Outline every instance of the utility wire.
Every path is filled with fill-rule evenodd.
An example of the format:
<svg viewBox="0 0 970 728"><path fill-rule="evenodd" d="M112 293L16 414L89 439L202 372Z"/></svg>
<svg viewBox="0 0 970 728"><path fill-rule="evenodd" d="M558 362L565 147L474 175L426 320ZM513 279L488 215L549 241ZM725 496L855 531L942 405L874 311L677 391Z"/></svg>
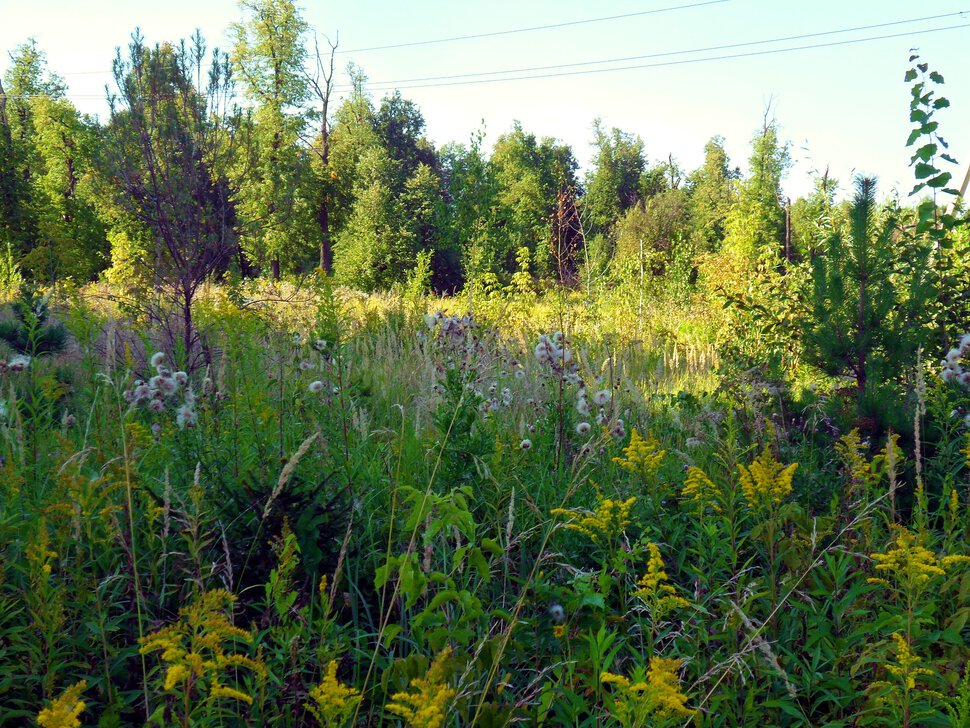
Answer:
<svg viewBox="0 0 970 728"><path fill-rule="evenodd" d="M457 86L575 76L641 69L675 66L750 57L764 56L803 50L843 46L874 41L922 35L970 27L970 23L963 24L837 41L739 53L645 64L640 64L608 68L579 70L554 73L436 83L406 85L400 86L390 85L398 82L378 82L367 86L372 91L400 90ZM83 99L102 99L103 96L94 94L78 95L65 94L54 98ZM52 97L48 94L14 95L7 94L6 99L20 99L44 97ZM751 45L772 42L777 42L782 39L775 39L736 45ZM659 55L673 55L695 51L677 51ZM350 87L341 86L336 89L342 90ZM827 31L833 33L839 31Z"/></svg>
<svg viewBox="0 0 970 728"><path fill-rule="evenodd" d="M933 33L970 27L970 22L964 24L847 40L774 49L683 60L625 66L600 69L590 69L547 74L542 74L438 83L383 86L379 83L369 86L370 90L377 91L402 90L473 85L504 82L564 77L673 66L768 55L811 49L832 47Z"/></svg>
<svg viewBox="0 0 970 728"><path fill-rule="evenodd" d="M583 25L588 24L671 12L725 3L730 0L708 0L685 5L671 6L644 11L564 22L475 34L449 37L345 50L337 53L357 53L419 46L501 36Z"/></svg>
<svg viewBox="0 0 970 728"><path fill-rule="evenodd" d="M374 85L386 86L393 84L415 83L429 81L460 79L506 74L553 70L567 68L642 60L647 59L708 52L806 39L889 27L955 17L965 17L968 11L962 11L945 14L936 15L847 28L744 42L705 47L607 59L491 71L401 79L376 82ZM350 85L341 84L336 88L352 88Z"/></svg>
<svg viewBox="0 0 970 728"><path fill-rule="evenodd" d="M357 53L419 46L500 36L583 25L587 24L645 16L725 3L731 0L706 0L685 5L672 6L618 15L600 17L581 20L534 26L490 32L417 41L336 51L338 55L342 54ZM83 75L108 75L112 71L77 71L65 72L60 76Z"/></svg>

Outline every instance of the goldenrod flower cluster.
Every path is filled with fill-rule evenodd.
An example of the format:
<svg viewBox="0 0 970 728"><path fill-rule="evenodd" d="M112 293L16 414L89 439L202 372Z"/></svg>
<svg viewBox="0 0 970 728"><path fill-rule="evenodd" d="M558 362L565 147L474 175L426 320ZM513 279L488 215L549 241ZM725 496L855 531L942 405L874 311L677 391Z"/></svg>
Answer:
<svg viewBox="0 0 970 728"><path fill-rule="evenodd" d="M659 441L649 432L644 439L634 427L631 431L630 443L623 450L624 458L613 458L614 462L624 469L634 474L642 475L646 479L652 478L658 471L667 452L661 449Z"/></svg>
<svg viewBox="0 0 970 728"><path fill-rule="evenodd" d="M675 587L668 583L669 577L665 571L659 547L649 542L648 547L650 554L646 572L637 582L639 589L633 592L633 596L642 599L650 608L652 618L656 620L662 619L668 613L679 607L689 607L690 603L681 597L677 596Z"/></svg>
<svg viewBox="0 0 970 728"><path fill-rule="evenodd" d="M701 510L709 508L716 513L721 513L719 502L721 498L720 490L700 467L690 467L687 472L687 477L682 492L683 498L699 506Z"/></svg>
<svg viewBox="0 0 970 728"><path fill-rule="evenodd" d="M921 675L931 675L933 671L915 666L920 662L920 658L911 652L909 644L903 635L898 632L891 635L896 644L897 656L897 665L887 664L886 668L889 673L901 679L907 689L915 689L917 677Z"/></svg>
<svg viewBox="0 0 970 728"><path fill-rule="evenodd" d="M678 672L682 660L652 657L644 679L632 681L625 676L604 671L601 675L601 683L615 686L614 700L610 708L612 715L624 726L638 726L647 725L652 718L687 718L697 711L686 707L687 696L681 693Z"/></svg>
<svg viewBox="0 0 970 728"><path fill-rule="evenodd" d="M238 689L222 684L220 674L232 668L245 668L265 677L266 669L262 662L227 650L236 639L250 644L253 639L251 634L233 625L226 614L235 602L235 596L223 589L206 592L194 603L180 610L179 621L143 638L140 654L160 651L162 661L167 665L163 689L169 692L192 678L191 684L196 690L208 683L208 698L225 697L252 704L253 697Z"/></svg>
<svg viewBox="0 0 970 728"><path fill-rule="evenodd" d="M934 674L931 670L917 666L922 659L912 653L909 644L904 635L898 632L891 635L896 647L896 664L887 662L885 666L887 672L897 678L898 682L894 683L887 681L876 681L869 685L869 690L886 689L890 691L889 696L884 695L882 699L886 699L901 688L906 692L917 689L917 679L921 676ZM935 691L920 691L929 694L936 694Z"/></svg>
<svg viewBox="0 0 970 728"><path fill-rule="evenodd" d="M362 697L360 691L339 682L336 677L337 661L333 659L328 665L326 672L320 684L309 691L310 702L305 706L323 727L344 726L361 701Z"/></svg>
<svg viewBox="0 0 970 728"><path fill-rule="evenodd" d="M875 571L888 572L903 588L920 590L936 577L945 575L946 569L955 564L970 561L970 557L961 555L945 556L941 558L918 542L916 534L903 527L897 527L895 547L884 553L874 553L869 556L876 562ZM867 582L890 586L889 580L882 578L869 578Z"/></svg>
<svg viewBox="0 0 970 728"><path fill-rule="evenodd" d="M745 498L751 508L757 510L768 508L779 504L791 493L793 476L798 466L798 462L785 466L774 458L769 446L766 446L760 456L749 466L739 465L741 487Z"/></svg>
<svg viewBox="0 0 970 728"><path fill-rule="evenodd" d="M417 678L410 681L410 691L395 693L386 707L388 711L403 718L407 724L413 728L440 728L445 722L450 701L457 693L446 681L446 663L451 654L451 647L446 647L434 660L424 678Z"/></svg>
<svg viewBox="0 0 970 728"><path fill-rule="evenodd" d="M66 689L58 698L52 702L51 706L40 711L37 717L37 721L40 728L79 728L81 724L78 717L87 705L79 697L88 684L83 680Z"/></svg>
<svg viewBox="0 0 970 728"><path fill-rule="evenodd" d="M624 531L631 521L630 514L632 507L637 499L632 497L624 501L610 499L601 497L595 511L591 513L573 509L566 509L558 508L551 511L552 515L570 516L575 519L566 524L566 528L577 531L584 534L597 544L602 544L611 542Z"/></svg>
<svg viewBox="0 0 970 728"><path fill-rule="evenodd" d="M865 489L876 481L878 473L874 472L873 465L865 458L865 445L860 436L858 428L854 428L848 433L842 436L836 444L835 449L843 463L844 472L849 483L850 488L854 490Z"/></svg>

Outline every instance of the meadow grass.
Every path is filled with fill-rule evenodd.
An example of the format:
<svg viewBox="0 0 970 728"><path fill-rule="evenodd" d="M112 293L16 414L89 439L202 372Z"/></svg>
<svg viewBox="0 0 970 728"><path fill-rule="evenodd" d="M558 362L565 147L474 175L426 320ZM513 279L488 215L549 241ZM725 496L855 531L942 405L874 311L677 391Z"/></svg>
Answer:
<svg viewBox="0 0 970 728"><path fill-rule="evenodd" d="M241 288L208 287L198 300L199 356L190 360L142 310L104 288L55 295L53 309L70 334L66 348L23 361L6 351L0 373L0 725L506 725L967 725L970 720L968 518L970 439L954 413L967 405L967 392L926 366L917 437L855 430L823 382L795 392L760 369L734 367L720 351L720 314L699 302L641 301L620 292L440 299L253 283Z"/></svg>

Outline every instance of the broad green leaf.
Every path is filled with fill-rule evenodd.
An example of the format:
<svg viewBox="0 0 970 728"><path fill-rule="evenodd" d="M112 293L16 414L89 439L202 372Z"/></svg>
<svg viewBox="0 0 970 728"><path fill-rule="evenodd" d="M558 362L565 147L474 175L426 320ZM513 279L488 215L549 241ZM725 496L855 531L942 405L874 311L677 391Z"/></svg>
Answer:
<svg viewBox="0 0 970 728"><path fill-rule="evenodd" d="M932 157L938 152L938 144L930 143L924 145L917 150L914 156L928 163Z"/></svg>

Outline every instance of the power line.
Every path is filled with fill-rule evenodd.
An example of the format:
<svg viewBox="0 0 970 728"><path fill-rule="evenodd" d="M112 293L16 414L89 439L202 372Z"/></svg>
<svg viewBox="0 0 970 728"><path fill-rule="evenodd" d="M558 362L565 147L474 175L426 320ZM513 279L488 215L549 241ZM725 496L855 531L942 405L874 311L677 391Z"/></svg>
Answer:
<svg viewBox="0 0 970 728"><path fill-rule="evenodd" d="M397 82L377 82L370 87L373 91L401 90L470 85L527 80L534 80L642 69L674 66L750 57L755 57L804 50L842 46L888 39L916 36L970 27L969 23L854 39L765 50L662 62L597 69L591 69L545 74L459 81L401 86L387 85ZM67 94L57 97L52 97L48 94L16 95L7 94L6 99L22 99L47 97L85 100L104 99L102 95L86 94ZM777 42L782 39L774 39L734 45L739 46ZM695 51L676 51L658 55L673 55ZM816 34L809 34L804 37L809 37ZM562 64L563 67L574 64Z"/></svg>
<svg viewBox="0 0 970 728"><path fill-rule="evenodd" d="M730 0L707 0L686 5L672 6L644 11L572 21L549 24L482 33L376 46L345 50L337 53L357 53L427 45L517 34L552 29L645 16L689 9L725 3Z"/></svg>
<svg viewBox="0 0 970 728"><path fill-rule="evenodd" d="M431 81L472 78L502 74L521 73L631 61L708 52L791 41L895 26L961 16L965 16L968 11L950 13L833 30L737 43L616 58L492 71L401 79L376 82L374 85L386 86L394 84L414 83ZM352 86L341 84L337 88L352 88Z"/></svg>
<svg viewBox="0 0 970 728"><path fill-rule="evenodd" d="M645 11L550 24L483 33L458 36L352 49L337 51L337 54L358 53L452 42L554 29L663 13L725 3L730 0L706 0L685 5L671 6ZM112 71L104 70L97 71L72 71L59 74L63 76L80 75L109 75Z"/></svg>
<svg viewBox="0 0 970 728"><path fill-rule="evenodd" d="M964 24L856 39L767 50L683 60L625 66L601 69L591 69L548 74L543 74L463 81L395 86L382 86L379 82L370 87L373 91L406 90L413 89L458 86L564 77L673 66L768 55L795 51L847 45L896 38L907 37L970 27L968 23Z"/></svg>

